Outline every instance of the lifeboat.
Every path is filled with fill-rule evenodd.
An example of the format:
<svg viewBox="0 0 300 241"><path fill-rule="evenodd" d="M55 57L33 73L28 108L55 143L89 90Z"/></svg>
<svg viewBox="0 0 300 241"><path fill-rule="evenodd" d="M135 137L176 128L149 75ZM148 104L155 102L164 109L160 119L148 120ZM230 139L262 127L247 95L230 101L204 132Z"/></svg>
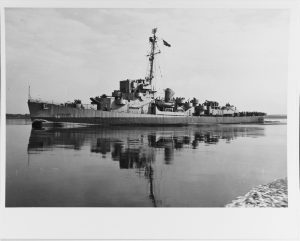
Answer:
<svg viewBox="0 0 300 241"><path fill-rule="evenodd" d="M175 106L174 102L166 102L162 100L157 100L156 103L157 106L160 107L167 108L171 108Z"/></svg>

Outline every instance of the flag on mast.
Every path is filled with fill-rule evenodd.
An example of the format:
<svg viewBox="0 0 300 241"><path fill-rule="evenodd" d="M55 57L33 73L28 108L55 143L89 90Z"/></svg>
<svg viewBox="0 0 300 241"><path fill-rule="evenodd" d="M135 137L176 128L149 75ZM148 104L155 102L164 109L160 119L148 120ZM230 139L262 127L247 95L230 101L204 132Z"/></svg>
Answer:
<svg viewBox="0 0 300 241"><path fill-rule="evenodd" d="M167 42L164 40L163 39L163 44L168 47L171 47L171 45Z"/></svg>

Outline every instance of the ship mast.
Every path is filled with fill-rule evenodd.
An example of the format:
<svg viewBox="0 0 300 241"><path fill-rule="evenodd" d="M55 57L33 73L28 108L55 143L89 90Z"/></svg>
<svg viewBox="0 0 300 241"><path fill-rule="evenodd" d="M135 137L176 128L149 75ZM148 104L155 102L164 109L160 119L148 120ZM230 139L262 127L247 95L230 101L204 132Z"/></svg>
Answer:
<svg viewBox="0 0 300 241"><path fill-rule="evenodd" d="M31 100L30 88L30 84L28 87L28 100Z"/></svg>
<svg viewBox="0 0 300 241"><path fill-rule="evenodd" d="M152 29L152 32L153 36L149 37L149 41L151 44L151 51L149 55L147 56L149 56L150 68L148 79L149 79L149 83L151 86L152 82L153 77L154 79L153 72L154 58L155 54L158 54L161 52L159 51L156 53L155 52L155 48L157 40L156 34L157 30L157 28L153 28L155 29Z"/></svg>

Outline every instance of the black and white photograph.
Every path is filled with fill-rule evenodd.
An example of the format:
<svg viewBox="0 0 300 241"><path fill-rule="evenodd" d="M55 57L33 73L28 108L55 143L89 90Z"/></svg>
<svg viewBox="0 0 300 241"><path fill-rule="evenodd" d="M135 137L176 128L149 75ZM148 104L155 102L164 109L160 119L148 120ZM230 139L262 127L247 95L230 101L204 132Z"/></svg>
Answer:
<svg viewBox="0 0 300 241"><path fill-rule="evenodd" d="M0 178L0 239L91 240L300 240L299 148L300 0L249 1L245 0L84 0L1 0L0 5L1 53Z"/></svg>
<svg viewBox="0 0 300 241"><path fill-rule="evenodd" d="M5 8L6 58L6 174L5 207L174 207L263 208L267 207L288 208L287 175L287 85L288 75L289 9L242 9L218 8L210 9L164 8L139 9L129 8Z"/></svg>

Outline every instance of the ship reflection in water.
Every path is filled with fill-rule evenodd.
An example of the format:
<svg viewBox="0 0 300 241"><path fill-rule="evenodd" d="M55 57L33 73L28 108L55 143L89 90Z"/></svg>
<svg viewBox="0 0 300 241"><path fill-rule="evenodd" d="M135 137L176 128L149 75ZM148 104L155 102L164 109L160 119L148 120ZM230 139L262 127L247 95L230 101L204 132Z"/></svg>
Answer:
<svg viewBox="0 0 300 241"><path fill-rule="evenodd" d="M70 148L75 150L79 150L85 145L90 145L90 152L102 154L102 158L106 158L109 154L112 160L119 162L119 169L138 169L145 168L147 164L155 161L155 149L160 149L164 151L164 164L171 164L174 158L174 152L189 148L197 149L201 145L214 145L223 139L227 144L239 137L262 136L264 135L264 128L260 127L247 127L225 126L219 127L203 127L199 130L196 128L177 128L172 127L166 128L155 128L132 129L128 128L110 129L104 129L91 127L81 128L53 128L42 130L31 130L31 133L28 146L28 154L33 153L51 150L55 148Z"/></svg>
<svg viewBox="0 0 300 241"><path fill-rule="evenodd" d="M47 207L179 207L222 207L238 196L247 192L251 187L268 182L286 175L286 166L285 125L235 125L172 127L145 127L141 128L125 127L103 128L88 127L74 128L55 128L36 130L26 125L7 125L7 178L6 207L28 207L32 206ZM24 150L28 157L24 160Z"/></svg>

